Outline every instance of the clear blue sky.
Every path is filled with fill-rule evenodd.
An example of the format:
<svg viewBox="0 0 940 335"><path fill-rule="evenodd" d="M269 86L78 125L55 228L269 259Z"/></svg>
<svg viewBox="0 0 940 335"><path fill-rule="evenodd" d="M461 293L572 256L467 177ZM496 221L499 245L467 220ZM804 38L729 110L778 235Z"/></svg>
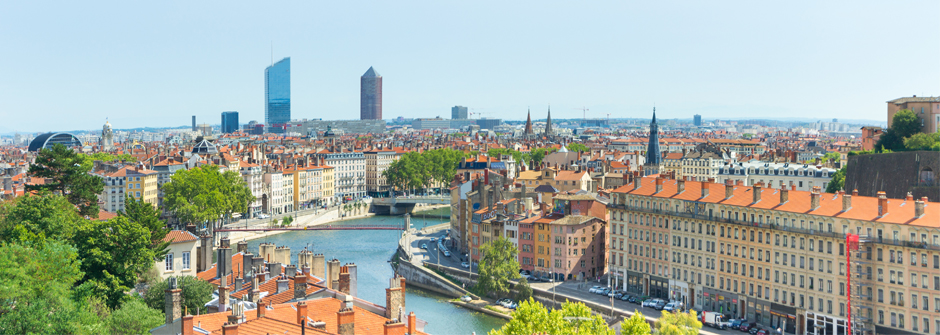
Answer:
<svg viewBox="0 0 940 335"><path fill-rule="evenodd" d="M192 114L201 122L219 123L221 111L238 110L241 122L263 119L264 69L273 58L292 57L292 118L354 119L359 117L359 77L372 65L384 78L384 117L449 117L451 105L469 106L486 117L524 119L527 106L541 119L550 103L555 118L582 117L581 105L590 109L587 117L648 117L654 102L661 118L689 118L697 112L706 118L789 117L885 119L887 100L903 96L940 94L940 1L816 1L794 2L741 1L633 2L509 1L351 1L247 2L159 1L72 2L0 1L0 132L99 129L107 117L116 128L188 125Z"/></svg>

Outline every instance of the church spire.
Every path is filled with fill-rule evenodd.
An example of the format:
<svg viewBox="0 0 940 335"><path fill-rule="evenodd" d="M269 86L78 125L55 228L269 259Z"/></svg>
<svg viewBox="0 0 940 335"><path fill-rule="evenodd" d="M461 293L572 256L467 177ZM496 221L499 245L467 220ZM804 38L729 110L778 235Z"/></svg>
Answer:
<svg viewBox="0 0 940 335"><path fill-rule="evenodd" d="M529 135L533 134L533 131L531 121L531 111L529 108L524 132L525 135Z"/></svg>
<svg viewBox="0 0 940 335"><path fill-rule="evenodd" d="M646 157L646 161L644 165L644 174L647 175L655 174L659 173L660 167L662 163L662 158L660 150L658 131L658 126L655 117L655 108L654 106L652 120L650 124L649 142L648 143Z"/></svg>
<svg viewBox="0 0 940 335"><path fill-rule="evenodd" d="M548 111L546 125L545 131L546 135L551 134L552 134L552 126L550 112L550 106L549 104Z"/></svg>

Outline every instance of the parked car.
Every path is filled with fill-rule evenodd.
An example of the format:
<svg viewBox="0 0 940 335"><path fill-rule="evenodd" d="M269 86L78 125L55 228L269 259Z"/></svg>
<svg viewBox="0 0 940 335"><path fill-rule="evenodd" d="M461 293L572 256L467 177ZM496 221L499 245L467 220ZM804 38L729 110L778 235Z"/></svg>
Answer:
<svg viewBox="0 0 940 335"><path fill-rule="evenodd" d="M421 247L421 249L428 249L428 248L427 244L422 244Z"/></svg>
<svg viewBox="0 0 940 335"><path fill-rule="evenodd" d="M445 250L443 250L443 253L445 257L450 257L450 255L451 255L449 251Z"/></svg>
<svg viewBox="0 0 940 335"><path fill-rule="evenodd" d="M743 323L747 320L745 319L731 319L730 322L729 328L734 329L739 329L741 324L742 323Z"/></svg>
<svg viewBox="0 0 940 335"><path fill-rule="evenodd" d="M590 294L591 293L597 293L595 292L603 287L600 286L594 286L589 289Z"/></svg>
<svg viewBox="0 0 940 335"><path fill-rule="evenodd" d="M630 301L628 300L632 297L629 295L624 293L620 298L620 300L625 301Z"/></svg>
<svg viewBox="0 0 940 335"><path fill-rule="evenodd" d="M527 278L529 282L538 282L541 280L536 276L528 276Z"/></svg>
<svg viewBox="0 0 940 335"><path fill-rule="evenodd" d="M430 239L430 242L437 242L437 238L433 237Z"/></svg>
<svg viewBox="0 0 940 335"><path fill-rule="evenodd" d="M654 298L653 298L651 299L644 300L642 304L640 305L643 307L653 307L654 305L660 303L661 301L664 307L665 303L662 299Z"/></svg>
<svg viewBox="0 0 940 335"><path fill-rule="evenodd" d="M640 300L633 296L629 296L629 299L628 297L627 302L635 304L639 304L641 302Z"/></svg>
<svg viewBox="0 0 940 335"><path fill-rule="evenodd" d="M257 217L259 219L263 219L270 218L270 215L266 214L258 214Z"/></svg>
<svg viewBox="0 0 940 335"><path fill-rule="evenodd" d="M465 295L460 298L462 302L469 302L473 300L469 295Z"/></svg>
<svg viewBox="0 0 940 335"><path fill-rule="evenodd" d="M624 295L625 294L621 292L618 292L612 296L614 297L612 298L620 300Z"/></svg>
<svg viewBox="0 0 940 335"><path fill-rule="evenodd" d="M679 307L679 303L675 302L671 302L667 304L662 308L662 309L666 311L672 312L676 311Z"/></svg>
<svg viewBox="0 0 940 335"><path fill-rule="evenodd" d="M468 262L462 262L461 265L461 267L465 268L469 268L470 266Z"/></svg>
<svg viewBox="0 0 940 335"><path fill-rule="evenodd" d="M751 325L753 326L749 329L749 333L753 335L757 334L761 329L755 325Z"/></svg>
<svg viewBox="0 0 940 335"><path fill-rule="evenodd" d="M758 335L770 335L769 331L765 329L761 329L755 334Z"/></svg>
<svg viewBox="0 0 940 335"><path fill-rule="evenodd" d="M748 323L744 322L739 325L738 330L744 332L748 332L750 329L752 325Z"/></svg>
<svg viewBox="0 0 940 335"><path fill-rule="evenodd" d="M666 302L662 300L659 300L651 306L653 309L660 310L660 311L664 309L667 304Z"/></svg>

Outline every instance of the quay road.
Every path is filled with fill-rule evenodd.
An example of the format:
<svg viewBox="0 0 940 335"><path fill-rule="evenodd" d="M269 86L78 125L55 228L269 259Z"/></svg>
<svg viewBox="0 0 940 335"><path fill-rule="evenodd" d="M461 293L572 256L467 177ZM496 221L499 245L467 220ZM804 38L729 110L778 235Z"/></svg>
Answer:
<svg viewBox="0 0 940 335"><path fill-rule="evenodd" d="M420 231L407 242L414 256L412 261L419 265L422 261L452 268L458 270L467 271L471 270L461 266L461 255L452 252L450 257L446 257L438 249L437 240L444 236L445 230L440 228L433 231ZM609 297L587 292L594 285L604 286L606 284L592 281L582 282L569 281L556 283L540 282L530 282L531 287L547 291L554 291L558 298L567 299L573 301L588 301L610 307L611 301ZM657 319L661 316L661 312L651 308L642 307L638 304L634 304L614 299L614 312L625 314L632 314L635 310L650 318ZM699 334L707 334L740 335L749 333L730 329L720 330L704 326ZM472 273L477 273L476 263L472 267ZM427 244L427 249L421 249L422 244ZM611 310L607 309L606 315L610 315ZM431 242L431 238L435 238L436 242ZM619 325L615 326L619 330Z"/></svg>

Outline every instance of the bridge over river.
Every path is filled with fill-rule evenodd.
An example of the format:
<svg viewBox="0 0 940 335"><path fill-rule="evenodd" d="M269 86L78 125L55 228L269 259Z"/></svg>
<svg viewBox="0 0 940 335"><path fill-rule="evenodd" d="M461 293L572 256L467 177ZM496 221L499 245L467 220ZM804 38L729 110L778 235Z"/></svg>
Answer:
<svg viewBox="0 0 940 335"><path fill-rule="evenodd" d="M379 215L398 215L412 212L417 204L442 205L450 205L450 196L409 196L411 197L401 196L403 197L383 198L374 198L372 201L372 205L376 214Z"/></svg>

